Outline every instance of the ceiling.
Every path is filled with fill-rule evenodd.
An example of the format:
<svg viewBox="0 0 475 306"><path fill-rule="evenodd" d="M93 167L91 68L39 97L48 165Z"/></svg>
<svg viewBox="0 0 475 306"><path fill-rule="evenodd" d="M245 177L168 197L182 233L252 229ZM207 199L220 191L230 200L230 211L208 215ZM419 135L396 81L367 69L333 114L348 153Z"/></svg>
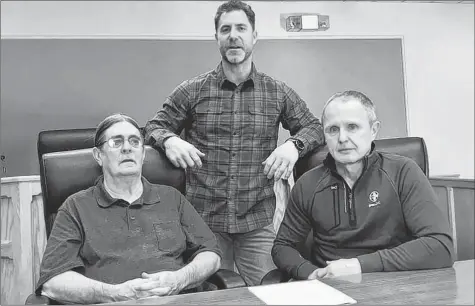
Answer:
<svg viewBox="0 0 475 306"><path fill-rule="evenodd" d="M325 1L330 1L351 2L387 2L389 3L393 2L399 3L403 2L408 3L441 3L462 4L474 4L474 0L282 0L280 1L287 2L312 1L314 2ZM277 0L251 0L254 1L279 1ZM223 0L219 0L217 1L221 1Z"/></svg>
<svg viewBox="0 0 475 306"><path fill-rule="evenodd" d="M369 0L363 1L365 2L398 2L417 3L453 3L451 4L458 3L469 3L473 4L474 2L473 0L469 1L465 0L401 0L397 1L393 0L373 0L375 1ZM342 1L346 1L363 2L362 0L340 0Z"/></svg>

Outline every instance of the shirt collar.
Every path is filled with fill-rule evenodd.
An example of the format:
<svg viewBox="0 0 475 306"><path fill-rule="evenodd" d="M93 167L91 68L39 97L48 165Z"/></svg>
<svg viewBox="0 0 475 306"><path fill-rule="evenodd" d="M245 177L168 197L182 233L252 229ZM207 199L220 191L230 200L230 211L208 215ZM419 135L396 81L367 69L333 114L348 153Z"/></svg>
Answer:
<svg viewBox="0 0 475 306"><path fill-rule="evenodd" d="M93 196L94 196L99 206L107 208L116 203L123 200L111 197L109 193L105 190L104 185L104 178L102 174L101 176L97 178L93 192ZM142 176L143 191L141 196L130 205L142 205L146 204L149 205L154 204L160 202L160 197L157 190L156 186L152 185L146 178Z"/></svg>
<svg viewBox="0 0 475 306"><path fill-rule="evenodd" d="M216 66L215 72L217 76L217 80L220 88L222 88L226 84L234 84L227 79L222 66L222 62L220 62L217 67ZM252 63L251 70L251 72L247 79L242 83L244 83L243 88L246 84L246 86L254 86L258 83L257 81L256 83L258 74L257 75L257 70L254 63Z"/></svg>

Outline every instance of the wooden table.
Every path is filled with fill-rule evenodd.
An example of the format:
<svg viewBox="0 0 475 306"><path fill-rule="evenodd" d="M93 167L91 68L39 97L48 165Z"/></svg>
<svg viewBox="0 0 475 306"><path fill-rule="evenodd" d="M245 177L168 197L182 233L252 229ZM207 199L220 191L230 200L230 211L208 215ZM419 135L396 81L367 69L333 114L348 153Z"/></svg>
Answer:
<svg viewBox="0 0 475 306"><path fill-rule="evenodd" d="M463 304L474 305L474 260L456 262L452 268L401 272L383 272L363 274L358 281L352 278L330 279L325 279L322 281L341 291L356 300L358 304L442 304L446 305L453 304ZM197 293L146 299L130 302L111 303L110 305L119 305L123 304L134 305L160 305L164 304L177 305L191 304L196 305L216 305L220 304L231 305L264 305L264 303L256 297L246 288L234 289Z"/></svg>
<svg viewBox="0 0 475 306"><path fill-rule="evenodd" d="M439 304L446 305L455 304L459 305L464 304L474 305L474 261L472 260L455 262L453 268L415 271L395 272L383 272L363 274L361 283L354 283L347 281L332 279L324 280L325 283L343 292L356 300L360 304Z"/></svg>

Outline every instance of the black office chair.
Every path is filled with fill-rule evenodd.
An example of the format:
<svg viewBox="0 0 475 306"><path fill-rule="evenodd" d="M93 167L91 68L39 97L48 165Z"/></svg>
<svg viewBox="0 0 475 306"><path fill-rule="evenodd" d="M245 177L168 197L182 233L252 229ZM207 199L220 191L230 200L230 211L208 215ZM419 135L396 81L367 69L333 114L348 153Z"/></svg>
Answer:
<svg viewBox="0 0 475 306"><path fill-rule="evenodd" d="M419 137L405 137L401 138L392 138L375 140L375 150L382 152L386 152L401 155L413 159L420 167L427 177L429 176L428 156L425 141ZM328 148L325 146L321 146L298 160L294 168L294 177L296 182L305 172L322 164L328 153ZM288 281L291 277L286 272L275 269L266 274L261 281L261 285L284 282ZM311 248L313 241L313 231L310 232L306 240L297 245L297 249L304 258L311 261Z"/></svg>
<svg viewBox="0 0 475 306"><path fill-rule="evenodd" d="M94 185L95 180L102 174L102 170L92 156L93 137L96 129L82 129L78 130L47 131L39 133L38 144L38 154L40 162L40 177L42 189L47 236L49 237L54 219L58 209L67 197L79 191ZM146 145L146 155L143 166L143 176L152 183L171 186L184 193L186 180L184 169L174 167L163 152L156 150ZM219 289L226 289L247 286L241 276L233 271L220 269L207 280ZM45 297L32 294L26 299L26 304L50 304L55 302Z"/></svg>
<svg viewBox="0 0 475 306"><path fill-rule="evenodd" d="M62 203L57 203L53 204L49 203L47 195L44 191L46 190L46 182L44 169L43 155L48 153L84 149L94 147L94 137L96 129L94 128L89 128L85 129L76 129L54 130L43 131L38 134L37 149L40 173L40 180L43 198L43 202L49 204L44 206L44 214L47 238L49 237L57 210Z"/></svg>

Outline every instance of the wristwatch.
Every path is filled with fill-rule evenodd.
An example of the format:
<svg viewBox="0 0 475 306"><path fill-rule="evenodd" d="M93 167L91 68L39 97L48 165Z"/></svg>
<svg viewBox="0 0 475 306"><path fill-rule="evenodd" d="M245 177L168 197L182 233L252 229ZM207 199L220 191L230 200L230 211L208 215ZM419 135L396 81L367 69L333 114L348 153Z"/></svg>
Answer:
<svg viewBox="0 0 475 306"><path fill-rule="evenodd" d="M296 139L291 138L287 140L293 142L298 151L299 152L300 152L304 149L304 145L302 141L297 139Z"/></svg>

